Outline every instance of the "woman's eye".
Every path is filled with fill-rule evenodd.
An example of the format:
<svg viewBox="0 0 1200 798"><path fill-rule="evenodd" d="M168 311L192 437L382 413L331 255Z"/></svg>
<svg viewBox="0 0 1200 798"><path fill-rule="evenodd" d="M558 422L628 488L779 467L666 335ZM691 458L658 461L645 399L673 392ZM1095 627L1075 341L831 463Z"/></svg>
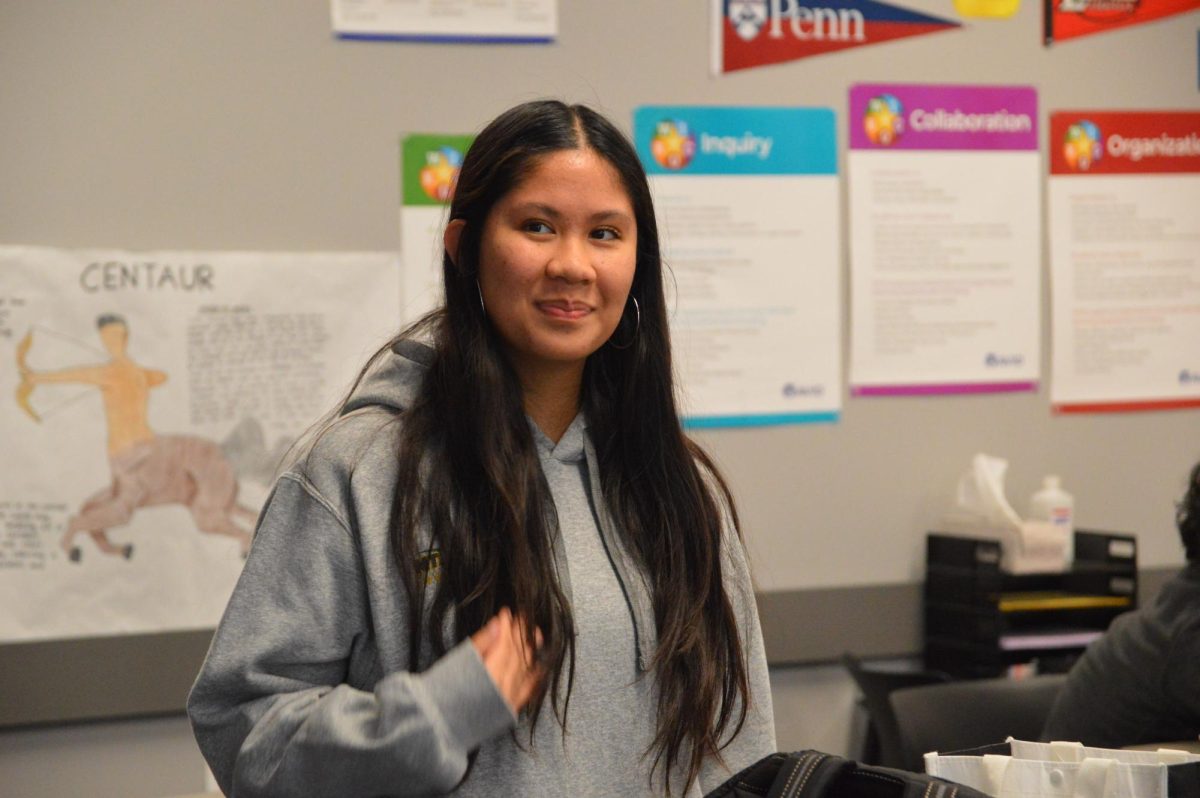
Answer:
<svg viewBox="0 0 1200 798"><path fill-rule="evenodd" d="M553 232L549 225L540 221L529 221L524 224L524 230L527 232L539 234L548 234Z"/></svg>
<svg viewBox="0 0 1200 798"><path fill-rule="evenodd" d="M615 229L609 228L600 228L592 232L592 237L600 240L609 241L620 239L620 234Z"/></svg>

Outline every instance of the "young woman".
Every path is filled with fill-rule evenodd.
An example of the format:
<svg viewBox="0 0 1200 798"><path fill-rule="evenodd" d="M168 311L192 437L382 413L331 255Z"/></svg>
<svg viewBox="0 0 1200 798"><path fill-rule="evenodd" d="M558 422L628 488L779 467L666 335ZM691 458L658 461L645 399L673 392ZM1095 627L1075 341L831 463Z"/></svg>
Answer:
<svg viewBox="0 0 1200 798"><path fill-rule="evenodd" d="M198 744L230 798L265 795L700 795L775 748L770 693L753 593L729 492L709 458L682 434L676 408L656 221L645 176L630 142L608 121L588 108L544 100L512 108L485 127L464 159L444 235L444 306L404 332L369 363L350 397L296 465L280 478L263 512L249 558L188 702Z"/></svg>

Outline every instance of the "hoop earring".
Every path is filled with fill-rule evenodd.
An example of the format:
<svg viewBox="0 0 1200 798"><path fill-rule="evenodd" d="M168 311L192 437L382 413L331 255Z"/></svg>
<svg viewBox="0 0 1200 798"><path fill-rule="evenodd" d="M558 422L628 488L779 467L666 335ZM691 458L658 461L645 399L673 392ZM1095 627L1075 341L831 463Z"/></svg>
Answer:
<svg viewBox="0 0 1200 798"><path fill-rule="evenodd" d="M486 308L478 278L476 279L477 293L479 298L479 302L481 309L482 314L486 319L487 315Z"/></svg>
<svg viewBox="0 0 1200 798"><path fill-rule="evenodd" d="M634 332L627 343L620 345L613 343L611 337L609 340L610 345L615 349L622 350L628 349L635 341L640 330L640 307L636 298L631 295L630 298L633 302L635 309L635 328Z"/></svg>

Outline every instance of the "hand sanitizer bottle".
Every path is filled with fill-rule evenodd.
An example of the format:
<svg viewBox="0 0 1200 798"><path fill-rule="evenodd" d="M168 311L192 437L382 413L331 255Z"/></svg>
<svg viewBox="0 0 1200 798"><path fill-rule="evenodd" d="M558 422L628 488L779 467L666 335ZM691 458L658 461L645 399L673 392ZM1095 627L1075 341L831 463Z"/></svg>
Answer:
<svg viewBox="0 0 1200 798"><path fill-rule="evenodd" d="M1030 503L1030 518L1034 520L1042 520L1051 522L1064 533L1066 539L1065 562L1069 568L1073 560L1074 537L1073 506L1073 496L1062 489L1060 477L1056 475L1046 475L1043 480L1042 488L1033 494Z"/></svg>

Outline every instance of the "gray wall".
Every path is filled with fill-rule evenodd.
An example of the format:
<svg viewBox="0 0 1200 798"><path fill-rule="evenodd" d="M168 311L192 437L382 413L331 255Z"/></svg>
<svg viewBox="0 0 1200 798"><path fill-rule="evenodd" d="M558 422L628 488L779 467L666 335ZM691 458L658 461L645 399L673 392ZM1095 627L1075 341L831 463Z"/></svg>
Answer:
<svg viewBox="0 0 1200 798"><path fill-rule="evenodd" d="M712 79L708 73L708 17L702 0L561 0L561 38L555 46L457 46L340 42L331 37L326 0L70 0L0 5L0 243L141 249L387 250L397 248L397 138L408 131L471 131L515 101L550 95L593 104L625 122L636 105L658 103L819 105L835 108L844 142L847 87L856 81L1018 83L1038 87L1043 112L1072 108L1198 108L1196 14L1043 49L1039 5L1027 0L1011 21L967 21L967 28ZM1010 458L1009 492L1020 507L1045 472L1059 472L1076 498L1079 525L1138 533L1142 565L1166 568L1182 562L1170 519L1187 467L1200 453L1198 410L1117 416L1053 417L1046 389L1032 395L847 400L839 425L700 433L733 481L762 589L802 604L861 586L866 596L908 591L920 577L921 540L949 500L955 479L977 450ZM0 731L0 768L13 795L167 795L200 789L200 763L180 717ZM835 667L774 668L781 746L844 751L850 728L851 690ZM789 660L824 660L846 632L806 621L790 631ZM905 655L912 646L885 636L860 640L862 650ZM946 0L905 0L904 6L955 18ZM131 682L157 676L133 671Z"/></svg>

